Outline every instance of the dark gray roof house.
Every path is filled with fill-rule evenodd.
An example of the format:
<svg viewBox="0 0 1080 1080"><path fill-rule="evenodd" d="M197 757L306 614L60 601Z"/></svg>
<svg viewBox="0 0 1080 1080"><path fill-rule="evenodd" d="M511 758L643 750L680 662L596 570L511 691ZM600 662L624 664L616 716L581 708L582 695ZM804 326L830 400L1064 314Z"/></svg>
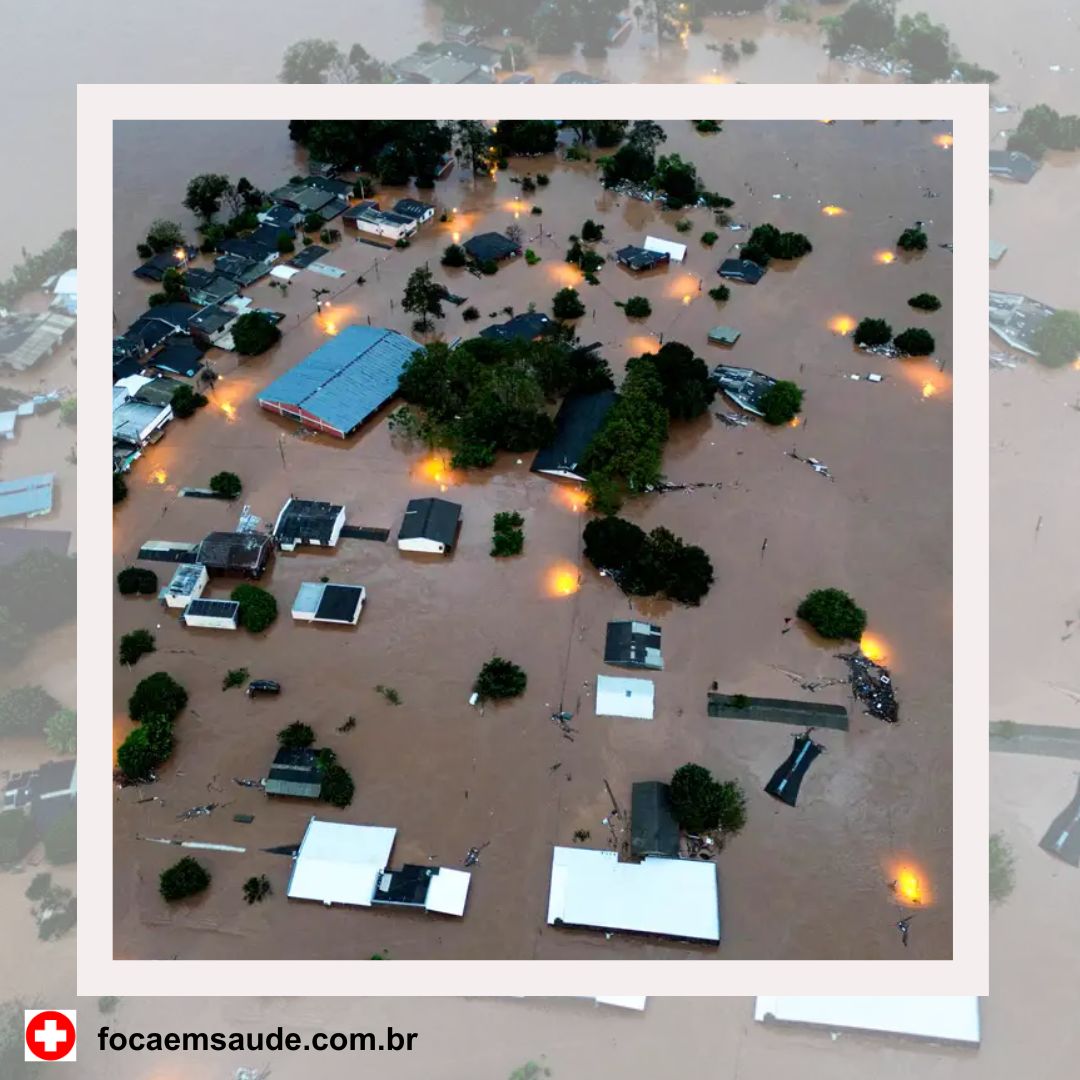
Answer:
<svg viewBox="0 0 1080 1080"><path fill-rule="evenodd" d="M249 286L257 281L269 272L270 264L264 261L231 254L221 256L215 259L214 266L217 271L240 287Z"/></svg>
<svg viewBox="0 0 1080 1080"><path fill-rule="evenodd" d="M263 533L212 532L198 546L195 561L205 566L210 573L238 574L255 579L261 577L272 554L273 542L271 537Z"/></svg>
<svg viewBox="0 0 1080 1080"><path fill-rule="evenodd" d="M46 762L37 769L13 775L3 789L1 810L27 810L39 833L47 829L50 824L74 806L77 796L77 772L75 760L57 762Z"/></svg>
<svg viewBox="0 0 1080 1080"><path fill-rule="evenodd" d="M189 248L185 252L183 257L179 256L176 251L169 251L156 254L133 271L134 275L149 281L160 282L167 270L178 268L197 253L197 249Z"/></svg>
<svg viewBox="0 0 1080 1080"><path fill-rule="evenodd" d="M290 183L270 193L270 198L275 202L280 203L298 210L305 214L320 211L329 205L336 198L334 194L309 185L303 181L295 184Z"/></svg>
<svg viewBox="0 0 1080 1080"><path fill-rule="evenodd" d="M304 181L305 185L338 198L348 199L351 195L354 186L347 181L331 176L311 175Z"/></svg>
<svg viewBox="0 0 1080 1080"><path fill-rule="evenodd" d="M217 246L218 251L223 254L232 255L258 262L271 262L278 258L279 253L276 246L276 232L271 243L249 237L238 237L222 239Z"/></svg>
<svg viewBox="0 0 1080 1080"><path fill-rule="evenodd" d="M586 477L578 468L588 446L606 418L617 399L617 393L611 389L588 394L569 394L564 400L555 418L556 433L552 442L536 453L530 471L584 482Z"/></svg>
<svg viewBox="0 0 1080 1080"><path fill-rule="evenodd" d="M303 216L296 208L280 204L275 204L265 211L261 212L258 217L261 222L289 232L294 233L297 225L302 222Z"/></svg>
<svg viewBox="0 0 1080 1080"><path fill-rule="evenodd" d="M1080 867L1080 783L1076 793L1068 806L1055 818L1047 832L1039 842L1039 846L1048 853L1075 867Z"/></svg>
<svg viewBox="0 0 1080 1080"><path fill-rule="evenodd" d="M461 517L461 504L438 498L410 499L398 536L398 547L402 550L442 554L454 548Z"/></svg>
<svg viewBox="0 0 1080 1080"><path fill-rule="evenodd" d="M990 175L1002 177L1022 183L1028 183L1035 175L1040 167L1040 163L1026 154L1018 151L998 150L990 150L989 155L989 169Z"/></svg>
<svg viewBox="0 0 1080 1080"><path fill-rule="evenodd" d="M711 374L711 379L728 398L740 407L759 416L763 415L762 400L767 391L776 383L775 379L752 369L735 367L728 365L716 365Z"/></svg>
<svg viewBox="0 0 1080 1080"><path fill-rule="evenodd" d="M220 303L237 295L237 284L224 275L202 268L191 268L184 274L184 287L191 302L200 305L207 305Z"/></svg>
<svg viewBox="0 0 1080 1080"><path fill-rule="evenodd" d="M631 854L636 857L657 856L677 857L679 853L680 831L671 807L669 786L665 783L653 781L632 784L631 813Z"/></svg>
<svg viewBox="0 0 1080 1080"><path fill-rule="evenodd" d="M473 237L464 243L464 247L468 255L480 262L491 261L496 262L522 254L520 246L502 234L494 232L486 232Z"/></svg>
<svg viewBox="0 0 1080 1080"><path fill-rule="evenodd" d="M633 245L629 245L616 251L616 261L621 265L635 272L650 270L658 266L667 265L670 261L670 253L654 251Z"/></svg>
<svg viewBox="0 0 1080 1080"><path fill-rule="evenodd" d="M164 347L147 361L148 365L158 370L192 379L203 366L204 349L190 334L174 334L165 340Z"/></svg>
<svg viewBox="0 0 1080 1080"><path fill-rule="evenodd" d="M534 341L553 331L559 325L542 312L527 312L513 317L507 322L490 326L481 331L479 336L490 340L507 341L521 340Z"/></svg>
<svg viewBox="0 0 1080 1080"><path fill-rule="evenodd" d="M749 284L756 284L765 274L766 270L753 261L746 259L733 259L725 259L720 266L718 271L721 277L742 281Z"/></svg>
<svg viewBox="0 0 1080 1080"><path fill-rule="evenodd" d="M662 670L663 666L661 647L661 628L657 625L637 620L622 620L608 623L607 627L604 658L606 663L619 666Z"/></svg>
<svg viewBox="0 0 1080 1080"><path fill-rule="evenodd" d="M192 317L189 323L189 328L193 336L202 338L211 343L227 329L239 316L237 311L215 304L203 308Z"/></svg>
<svg viewBox="0 0 1080 1080"><path fill-rule="evenodd" d="M434 216L435 210L434 206L415 199L403 198L394 203L393 212L421 223L428 221Z"/></svg>
<svg viewBox="0 0 1080 1080"><path fill-rule="evenodd" d="M312 748L282 748L277 751L263 788L267 795L317 799L321 797L322 773L318 766L318 752Z"/></svg>

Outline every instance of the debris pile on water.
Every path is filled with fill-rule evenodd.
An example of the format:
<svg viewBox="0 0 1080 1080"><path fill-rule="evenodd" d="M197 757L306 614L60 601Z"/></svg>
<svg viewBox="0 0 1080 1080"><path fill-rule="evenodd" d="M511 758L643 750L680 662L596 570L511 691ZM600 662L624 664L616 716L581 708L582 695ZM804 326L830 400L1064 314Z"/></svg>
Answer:
<svg viewBox="0 0 1080 1080"><path fill-rule="evenodd" d="M859 650L848 654L837 654L837 658L843 660L848 667L850 684L854 697L864 705L867 714L889 723L895 723L899 721L898 707L891 676L887 668L871 660Z"/></svg>

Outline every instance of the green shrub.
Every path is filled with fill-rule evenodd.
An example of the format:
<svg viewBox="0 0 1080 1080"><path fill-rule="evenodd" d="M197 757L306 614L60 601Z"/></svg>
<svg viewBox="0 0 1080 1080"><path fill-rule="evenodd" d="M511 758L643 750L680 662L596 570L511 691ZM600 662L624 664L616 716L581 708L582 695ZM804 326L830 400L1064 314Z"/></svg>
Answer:
<svg viewBox="0 0 1080 1080"><path fill-rule="evenodd" d="M604 227L598 224L591 219L587 219L582 226L581 237L585 242L595 242L603 239Z"/></svg>
<svg viewBox="0 0 1080 1080"><path fill-rule="evenodd" d="M248 312L239 316L233 326L231 334L236 352L246 357L260 354L277 344L281 337L280 329L266 316L259 312Z"/></svg>
<svg viewBox="0 0 1080 1080"><path fill-rule="evenodd" d="M700 238L702 244L708 247L712 247L719 238L718 233L710 230L703 233Z"/></svg>
<svg viewBox="0 0 1080 1080"><path fill-rule="evenodd" d="M277 737L280 746L289 749L302 749L311 747L315 740L315 733L309 725L297 720L280 730Z"/></svg>
<svg viewBox="0 0 1080 1080"><path fill-rule="evenodd" d="M795 417L802 408L803 390L792 381L780 380L773 384L762 397L760 405L766 422L772 425L779 425L787 423Z"/></svg>
<svg viewBox="0 0 1080 1080"><path fill-rule="evenodd" d="M892 328L889 323L882 319L866 317L862 319L854 331L853 338L855 344L870 347L882 346L889 343L892 338Z"/></svg>
<svg viewBox="0 0 1080 1080"><path fill-rule="evenodd" d="M41 735L47 722L60 708L59 702L39 686L25 686L9 690L0 697L0 736L10 736Z"/></svg>
<svg viewBox="0 0 1080 1080"><path fill-rule="evenodd" d="M480 318L480 311L474 306L468 306L462 313L462 317L464 321L474 321Z"/></svg>
<svg viewBox="0 0 1080 1080"><path fill-rule="evenodd" d="M705 134L716 133L722 130L721 125L718 121L705 119L706 120L697 120L693 121L694 126L698 133Z"/></svg>
<svg viewBox="0 0 1080 1080"><path fill-rule="evenodd" d="M121 637L119 648L119 663L129 666L133 665L144 655L154 652L156 648L154 635L146 630L137 630L125 634Z"/></svg>
<svg viewBox="0 0 1080 1080"><path fill-rule="evenodd" d="M117 576L117 585L121 595L155 595L158 590L158 578L154 571L139 567L127 567L119 572Z"/></svg>
<svg viewBox="0 0 1080 1080"><path fill-rule="evenodd" d="M797 616L810 624L819 635L830 640L859 640L866 627L867 619L866 614L845 591L834 588L813 590L806 596L797 609Z"/></svg>
<svg viewBox="0 0 1080 1080"><path fill-rule="evenodd" d="M570 320L578 318L585 314L586 309L576 289L569 287L565 287L555 294L553 301L553 313L557 319Z"/></svg>
<svg viewBox="0 0 1080 1080"><path fill-rule="evenodd" d="M516 512L499 512L494 515L492 545L490 554L494 557L506 557L520 554L523 548L524 538L523 528L524 520L522 516Z"/></svg>
<svg viewBox="0 0 1080 1080"><path fill-rule="evenodd" d="M909 328L896 336L893 343L903 356L929 356L935 351L935 339L930 332L922 328Z"/></svg>
<svg viewBox="0 0 1080 1080"><path fill-rule="evenodd" d="M250 905L261 901L271 894L272 890L270 882L265 875L251 877L245 881L242 890L245 901Z"/></svg>
<svg viewBox="0 0 1080 1080"><path fill-rule="evenodd" d="M715 302L726 302L730 297L730 288L725 285L721 285L709 290L709 295Z"/></svg>
<svg viewBox="0 0 1080 1080"><path fill-rule="evenodd" d="M1061 367L1075 362L1080 356L1080 312L1060 308L1039 325L1033 336L1033 345L1037 351L1039 363L1051 367Z"/></svg>
<svg viewBox="0 0 1080 1080"><path fill-rule="evenodd" d="M249 678L249 670L245 667L229 669L223 678L222 689L224 691L234 687L242 686Z"/></svg>
<svg viewBox="0 0 1080 1080"><path fill-rule="evenodd" d="M541 259L532 248L525 249L524 256L527 265L532 266L537 264Z"/></svg>
<svg viewBox="0 0 1080 1080"><path fill-rule="evenodd" d="M130 718L137 723L142 723L153 717L163 717L170 722L176 718L186 705L188 700L187 691L167 673L159 672L145 678L137 685L128 702L128 710Z"/></svg>
<svg viewBox="0 0 1080 1080"><path fill-rule="evenodd" d="M647 298L642 296L633 296L628 299L623 306L625 314L629 318L648 318L652 313L651 304Z"/></svg>
<svg viewBox="0 0 1080 1080"><path fill-rule="evenodd" d="M457 244L452 244L446 247L441 258L441 265L448 267L464 267L467 263L467 255L464 248Z"/></svg>
<svg viewBox="0 0 1080 1080"><path fill-rule="evenodd" d="M57 710L45 723L44 730L45 741L50 750L61 755L74 755L77 747L77 717L74 710L62 708Z"/></svg>
<svg viewBox="0 0 1080 1080"><path fill-rule="evenodd" d="M692 222L688 219L681 219L675 222L675 229L680 233L685 233L691 231L692 227Z"/></svg>
<svg viewBox="0 0 1080 1080"><path fill-rule="evenodd" d="M242 483L240 479L235 473L224 471L213 475L209 482L209 489L220 497L232 500L238 497L242 490Z"/></svg>
<svg viewBox="0 0 1080 1080"><path fill-rule="evenodd" d="M897 241L897 247L906 252L921 251L927 250L928 242L927 234L920 229L915 227L904 230Z"/></svg>
<svg viewBox="0 0 1080 1080"><path fill-rule="evenodd" d="M991 835L989 843L989 896L992 904L1000 904L1011 894L1015 886L1015 861L1011 847L1003 834L999 832Z"/></svg>
<svg viewBox="0 0 1080 1080"><path fill-rule="evenodd" d="M159 881L159 893L166 902L175 902L201 893L209 887L212 875L195 859L189 856L183 858L171 867L161 873Z"/></svg>
<svg viewBox="0 0 1080 1080"><path fill-rule="evenodd" d="M503 700L519 696L524 693L527 685L527 676L524 670L515 664L503 658L495 656L484 664L474 683L473 689L482 701L491 700Z"/></svg>
<svg viewBox="0 0 1080 1080"><path fill-rule="evenodd" d="M915 309L932 312L940 309L942 305L941 301L937 296L927 293L921 293L912 297L908 300L908 304Z"/></svg>
<svg viewBox="0 0 1080 1080"><path fill-rule="evenodd" d="M276 619L278 612L276 600L273 595L266 590L250 584L240 584L233 589L230 598L239 604L238 623L252 633L260 633L267 629Z"/></svg>
<svg viewBox="0 0 1080 1080"><path fill-rule="evenodd" d="M323 772L320 796L322 800L338 808L344 808L350 805L353 799L355 788L353 780L348 771L338 764L334 763L327 766Z"/></svg>

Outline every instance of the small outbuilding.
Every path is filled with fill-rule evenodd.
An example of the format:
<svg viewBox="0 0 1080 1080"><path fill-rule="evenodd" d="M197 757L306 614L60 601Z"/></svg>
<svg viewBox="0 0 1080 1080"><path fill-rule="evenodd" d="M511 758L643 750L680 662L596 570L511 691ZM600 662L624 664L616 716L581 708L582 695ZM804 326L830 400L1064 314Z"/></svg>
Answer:
<svg viewBox="0 0 1080 1080"><path fill-rule="evenodd" d="M392 208L394 213L412 220L419 224L426 223L434 218L435 206L410 198L404 198L397 201Z"/></svg>
<svg viewBox="0 0 1080 1080"><path fill-rule="evenodd" d="M276 754L264 784L264 791L268 795L314 799L321 798L322 773L318 765L318 751L313 748L294 748L280 747Z"/></svg>
<svg viewBox="0 0 1080 1080"><path fill-rule="evenodd" d="M708 341L713 344L717 344L729 347L734 346L741 336L741 332L734 328L726 326L717 326L709 330L708 335Z"/></svg>
<svg viewBox="0 0 1080 1080"><path fill-rule="evenodd" d="M631 854L636 857L657 856L678 857L680 849L680 829L671 807L669 784L655 781L633 783L631 799Z"/></svg>
<svg viewBox="0 0 1080 1080"><path fill-rule="evenodd" d="M597 716L610 716L652 720L654 715L654 700L655 690L653 681L645 679L614 677L599 675L597 679L597 686L595 707Z"/></svg>
<svg viewBox="0 0 1080 1080"><path fill-rule="evenodd" d="M284 551L294 551L297 546L312 546L335 547L345 523L345 509L343 505L320 501L306 500L290 497L280 512L274 526L273 537L279 548Z"/></svg>
<svg viewBox="0 0 1080 1080"><path fill-rule="evenodd" d="M670 253L650 250L642 247L630 245L616 251L615 255L617 263L635 272L641 272L650 270L670 263L671 259Z"/></svg>
<svg viewBox="0 0 1080 1080"><path fill-rule="evenodd" d="M723 261L720 266L718 272L722 277L743 282L749 284L755 284L759 282L766 272L763 267L749 259L730 258Z"/></svg>
<svg viewBox="0 0 1080 1080"><path fill-rule="evenodd" d="M990 175L1006 178L1021 183L1028 183L1033 178L1040 168L1040 163L1028 155L1018 151L998 150L990 150L989 155L989 169Z"/></svg>
<svg viewBox="0 0 1080 1080"><path fill-rule="evenodd" d="M504 235L496 232L486 232L473 237L465 242L464 247L467 254L478 262L497 262L520 255L522 250L519 245Z"/></svg>
<svg viewBox="0 0 1080 1080"><path fill-rule="evenodd" d="M447 500L436 498L410 499L398 535L398 549L405 551L436 554L444 554L454 548L461 518L461 505Z"/></svg>
<svg viewBox="0 0 1080 1080"><path fill-rule="evenodd" d="M464 915L471 878L467 871L443 867L406 864L399 870L380 873L372 900L373 906L401 906L460 917Z"/></svg>
<svg viewBox="0 0 1080 1080"><path fill-rule="evenodd" d="M187 627L235 630L239 624L239 603L231 600L199 598L191 601L184 610L180 619Z"/></svg>
<svg viewBox="0 0 1080 1080"><path fill-rule="evenodd" d="M657 625L638 620L610 621L607 626L604 659L606 663L618 666L663 670L663 660L661 650L661 628Z"/></svg>
<svg viewBox="0 0 1080 1080"><path fill-rule="evenodd" d="M186 609L191 602L200 598L208 582L209 576L205 566L197 563L187 563L178 565L168 585L159 592L159 598L164 605L171 608Z"/></svg>
<svg viewBox="0 0 1080 1080"><path fill-rule="evenodd" d="M291 612L293 619L298 621L330 623L355 626L358 622L366 596L366 591L363 586L337 584L326 582L306 582L301 585L293 604Z"/></svg>

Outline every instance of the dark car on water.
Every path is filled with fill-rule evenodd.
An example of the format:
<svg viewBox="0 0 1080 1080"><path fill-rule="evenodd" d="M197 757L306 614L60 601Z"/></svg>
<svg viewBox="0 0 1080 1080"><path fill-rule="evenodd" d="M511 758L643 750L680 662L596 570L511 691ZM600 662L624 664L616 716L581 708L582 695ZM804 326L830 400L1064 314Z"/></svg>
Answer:
<svg viewBox="0 0 1080 1080"><path fill-rule="evenodd" d="M252 697L262 694L276 695L280 693L281 687L279 683L275 681L266 679L251 680L246 689L247 696Z"/></svg>

